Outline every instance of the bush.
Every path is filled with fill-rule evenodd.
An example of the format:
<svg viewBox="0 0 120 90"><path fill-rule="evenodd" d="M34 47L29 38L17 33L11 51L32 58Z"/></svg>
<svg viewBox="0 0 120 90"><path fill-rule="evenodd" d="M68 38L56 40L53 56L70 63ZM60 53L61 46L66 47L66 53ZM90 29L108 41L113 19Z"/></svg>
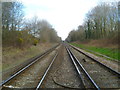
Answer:
<svg viewBox="0 0 120 90"><path fill-rule="evenodd" d="M38 44L38 40L35 39L33 44L36 46Z"/></svg>
<svg viewBox="0 0 120 90"><path fill-rule="evenodd" d="M18 40L21 45L23 43L23 39L21 38L18 39Z"/></svg>
<svg viewBox="0 0 120 90"><path fill-rule="evenodd" d="M19 47L21 47L23 43L24 39L23 41L23 38L18 38L18 43L17 43Z"/></svg>

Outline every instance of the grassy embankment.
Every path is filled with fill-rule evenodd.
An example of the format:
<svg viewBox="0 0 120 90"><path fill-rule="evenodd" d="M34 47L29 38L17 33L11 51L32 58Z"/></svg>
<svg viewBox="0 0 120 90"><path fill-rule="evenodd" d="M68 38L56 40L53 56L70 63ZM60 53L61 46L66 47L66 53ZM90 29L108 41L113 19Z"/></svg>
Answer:
<svg viewBox="0 0 120 90"><path fill-rule="evenodd" d="M92 53L98 56L99 56L103 57L101 55L94 53L93 52L96 52L107 56L111 58L112 58L114 59L110 59L106 58L106 59L111 60L115 59L120 61L120 50L119 50L116 48L106 48L94 46L88 45L83 44L71 43L73 45L80 48L85 50L89 52L91 51L89 50L94 51L90 53ZM105 57L104 56L104 58L105 58Z"/></svg>
<svg viewBox="0 0 120 90"><path fill-rule="evenodd" d="M3 48L2 53L2 69L3 71L13 67L19 65L19 64L24 62L30 58L31 58L39 54L44 52L46 50L50 48L54 45L56 44L45 43L43 44L39 44L36 46L31 46L28 48L21 49L12 47Z"/></svg>

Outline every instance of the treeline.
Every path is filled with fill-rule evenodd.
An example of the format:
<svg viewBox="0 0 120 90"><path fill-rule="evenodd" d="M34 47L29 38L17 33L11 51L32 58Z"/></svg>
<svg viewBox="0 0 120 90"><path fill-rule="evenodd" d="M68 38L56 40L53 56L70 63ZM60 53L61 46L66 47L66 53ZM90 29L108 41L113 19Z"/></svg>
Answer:
<svg viewBox="0 0 120 90"><path fill-rule="evenodd" d="M2 41L3 47L9 46L20 47L20 48L24 46L35 45L40 42L59 42L61 39L62 38L58 37L57 33L51 25L45 20L39 20L35 15L32 19L28 20L27 21L24 17L23 7L24 8L23 4L19 2L3 2L2 5Z"/></svg>
<svg viewBox="0 0 120 90"><path fill-rule="evenodd" d="M83 41L91 39L96 39L111 38L112 41L112 39L116 40L117 43L118 41L118 32L119 34L118 27L118 7L117 3L102 3L100 4L95 7L90 11L87 14L83 25L80 25L77 30L72 30L69 34L66 40L66 41L70 42L75 41Z"/></svg>

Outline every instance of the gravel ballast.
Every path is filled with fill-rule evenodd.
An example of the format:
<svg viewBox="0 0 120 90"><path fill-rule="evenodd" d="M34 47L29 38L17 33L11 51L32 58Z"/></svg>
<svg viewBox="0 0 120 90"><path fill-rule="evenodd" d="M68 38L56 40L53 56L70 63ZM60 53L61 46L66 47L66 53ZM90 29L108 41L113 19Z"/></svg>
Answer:
<svg viewBox="0 0 120 90"><path fill-rule="evenodd" d="M45 81L43 85L43 88L66 88L70 89L71 87L71 89L76 88L83 88L81 85L80 79L77 72L76 72L75 68L72 63L71 59L70 59L66 50L65 47L63 47L59 50L61 50L59 53L59 55L56 60L56 62L54 62L54 64L49 73L48 76L47 76Z"/></svg>
<svg viewBox="0 0 120 90"><path fill-rule="evenodd" d="M120 80L117 75L115 75L103 67L100 66L100 65L89 58L82 54L72 48L71 49L80 62L89 74L98 85L100 88L120 88L119 84L120 82Z"/></svg>

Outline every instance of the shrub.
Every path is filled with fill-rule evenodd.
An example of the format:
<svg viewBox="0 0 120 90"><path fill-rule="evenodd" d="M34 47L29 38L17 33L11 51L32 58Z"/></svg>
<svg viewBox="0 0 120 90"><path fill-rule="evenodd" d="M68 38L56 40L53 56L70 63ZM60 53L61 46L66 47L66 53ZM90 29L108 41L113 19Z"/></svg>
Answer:
<svg viewBox="0 0 120 90"><path fill-rule="evenodd" d="M33 44L36 46L38 44L38 40L35 39Z"/></svg>
<svg viewBox="0 0 120 90"><path fill-rule="evenodd" d="M23 38L18 38L18 43L17 43L19 47L21 47L23 43L24 39L23 41Z"/></svg>

